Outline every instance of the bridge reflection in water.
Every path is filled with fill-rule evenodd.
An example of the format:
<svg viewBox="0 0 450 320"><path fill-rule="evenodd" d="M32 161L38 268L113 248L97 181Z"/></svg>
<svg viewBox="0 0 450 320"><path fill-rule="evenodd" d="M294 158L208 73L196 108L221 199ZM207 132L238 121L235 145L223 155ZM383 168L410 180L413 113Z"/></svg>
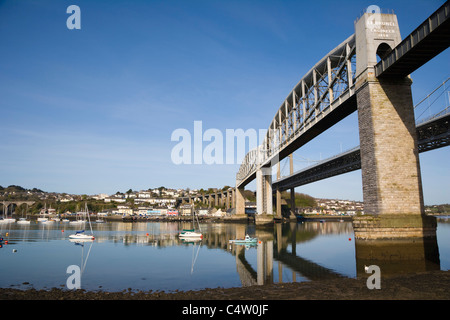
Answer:
<svg viewBox="0 0 450 320"><path fill-rule="evenodd" d="M352 235L349 239L354 247L355 254L354 259L356 274L356 278L365 278L371 275L365 272L365 266L376 265L380 267L382 277L388 277L397 275L436 270L440 270L439 252L436 238L426 239L392 240L354 240L351 223L327 222L311 222L300 224L291 222L284 224L275 224L273 228L258 229L254 230L254 234L259 240L256 249L256 266L248 261L246 254L250 252L248 246L229 244L227 250L236 256L236 268L243 286L270 284L276 282L283 282L283 275L291 274L291 282L306 281L327 280L350 277L349 272L340 272L332 265L324 265L321 261L328 260L323 255L318 262L302 256L304 246L321 235L331 235L335 234ZM244 237L246 230L246 225L236 226L236 237ZM333 248L323 248L323 254L328 255ZM322 254L318 252L318 257Z"/></svg>
<svg viewBox="0 0 450 320"><path fill-rule="evenodd" d="M200 223L204 237L200 245L207 248L223 250L235 256L236 269L242 286L270 284L276 282L294 282L337 279L342 278L364 278L369 276L363 266L376 265L380 267L382 277L400 274L440 270L440 261L437 238L393 240L355 240L352 222L310 221L302 223L292 222L278 223L268 226L257 226L253 224L218 223ZM183 245L177 235L178 230L191 227L189 223L142 223L116 223L96 225L98 232L97 242L113 241L122 242L126 245L136 244L166 247ZM242 245L230 244L229 240L245 237L246 233L259 239L256 246L248 247ZM448 259L449 250L444 247L443 260Z"/></svg>

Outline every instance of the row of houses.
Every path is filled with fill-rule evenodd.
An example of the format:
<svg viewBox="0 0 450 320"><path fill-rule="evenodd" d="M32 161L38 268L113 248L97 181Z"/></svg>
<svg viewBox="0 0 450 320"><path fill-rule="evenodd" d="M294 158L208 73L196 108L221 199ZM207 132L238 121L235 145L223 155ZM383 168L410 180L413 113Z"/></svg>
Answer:
<svg viewBox="0 0 450 320"><path fill-rule="evenodd" d="M124 202L128 199L135 199L135 201L138 199L160 199L175 198L188 195L194 195L199 192L195 189L192 190L188 189L186 190L182 189L174 189L157 188L153 189L136 191L131 190L125 193L118 192L112 195L104 194L99 194L90 197L98 200L103 200L106 202L113 202L111 201L120 202Z"/></svg>
<svg viewBox="0 0 450 320"><path fill-rule="evenodd" d="M363 202L357 201L348 200L326 199L316 199L317 207L309 208L305 208L301 210L303 214L314 214L337 215L349 215L364 214L364 209Z"/></svg>
<svg viewBox="0 0 450 320"><path fill-rule="evenodd" d="M134 201L135 204L146 203L152 205L154 205L172 207L176 205L176 199L168 198L135 198ZM109 197L104 199L105 204L106 203L114 202L121 203L125 203L127 200L125 198L121 198Z"/></svg>
<svg viewBox="0 0 450 320"><path fill-rule="evenodd" d="M143 216L179 216L179 211L175 209L170 209L166 207L139 207L136 209L126 205L117 205L117 209L112 209L111 214L117 214L125 216L130 216L134 215Z"/></svg>
<svg viewBox="0 0 450 320"><path fill-rule="evenodd" d="M111 214L116 214L124 216L140 216L144 217L155 216L192 216L193 210L192 205L183 205L178 208L180 209L170 209L163 207L139 207L136 209L131 208L130 206L124 205L118 205L117 208L111 211ZM199 216L223 216L227 213L213 208L201 208L196 210L196 214Z"/></svg>

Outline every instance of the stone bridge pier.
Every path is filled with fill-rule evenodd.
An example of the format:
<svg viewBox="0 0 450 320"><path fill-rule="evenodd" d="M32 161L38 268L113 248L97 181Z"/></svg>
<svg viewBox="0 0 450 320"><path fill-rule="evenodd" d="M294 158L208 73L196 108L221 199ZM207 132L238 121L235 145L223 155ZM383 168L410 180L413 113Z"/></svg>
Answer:
<svg viewBox="0 0 450 320"><path fill-rule="evenodd" d="M401 42L401 38L396 14L365 13L355 24L357 62L356 63L356 93L358 112L364 206L365 215L354 219L355 238L364 239L387 239L424 237L435 236L436 224L433 218L425 216L415 123L410 77L388 78L375 78L374 66L377 62L377 55L381 58Z"/></svg>

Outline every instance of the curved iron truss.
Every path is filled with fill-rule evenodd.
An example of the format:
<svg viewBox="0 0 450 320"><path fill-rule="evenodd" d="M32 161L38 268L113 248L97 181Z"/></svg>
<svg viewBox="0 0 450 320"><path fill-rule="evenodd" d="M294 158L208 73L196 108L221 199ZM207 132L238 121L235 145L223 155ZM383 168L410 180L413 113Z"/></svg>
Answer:
<svg viewBox="0 0 450 320"><path fill-rule="evenodd" d="M297 141L309 130L313 129L334 110L338 108L350 97L354 95L354 85L356 57L355 40L355 35L352 35L321 59L314 67L309 70L288 95L279 108L270 124L263 142L260 146L248 152L244 159L236 176L237 185L243 184L255 173L258 168L274 164L274 158L277 162L287 155L282 153L283 149L287 149L292 142Z"/></svg>

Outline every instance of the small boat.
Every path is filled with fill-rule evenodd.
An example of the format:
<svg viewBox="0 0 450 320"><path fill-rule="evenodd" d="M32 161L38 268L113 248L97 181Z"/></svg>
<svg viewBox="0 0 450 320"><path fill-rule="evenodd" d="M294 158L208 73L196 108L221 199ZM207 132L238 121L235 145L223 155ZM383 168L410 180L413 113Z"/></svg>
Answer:
<svg viewBox="0 0 450 320"><path fill-rule="evenodd" d="M69 224L82 224L86 222L85 220L73 220L75 221L70 221Z"/></svg>
<svg viewBox="0 0 450 320"><path fill-rule="evenodd" d="M26 224L30 224L30 220L28 220L25 218L20 218L17 222L17 224L25 225Z"/></svg>
<svg viewBox="0 0 450 320"><path fill-rule="evenodd" d="M60 221L65 222L70 222L70 220L68 219L63 219Z"/></svg>
<svg viewBox="0 0 450 320"><path fill-rule="evenodd" d="M239 239L229 240L229 243L244 244L251 244L255 243L255 245L258 241L258 239L257 238L253 238L251 237L247 234L244 239Z"/></svg>
<svg viewBox="0 0 450 320"><path fill-rule="evenodd" d="M202 234L198 220L198 216L197 219L197 223L199 231L195 231L195 229L183 229L179 234L179 238L183 240L190 239L203 239L203 234ZM193 215L193 226L195 225L195 221L194 219L196 216L194 210Z"/></svg>
<svg viewBox="0 0 450 320"><path fill-rule="evenodd" d="M88 220L91 233L92 234L85 234L85 230L77 231L76 232L76 233L69 236L69 241L70 239L75 240L94 240L95 238L93 234L92 227L91 223L87 206L87 203L85 203L85 210L82 214L86 215ZM85 220L79 220L77 221L81 221L85 222Z"/></svg>
<svg viewBox="0 0 450 320"><path fill-rule="evenodd" d="M101 219L97 219L96 222L97 223L105 223L105 220Z"/></svg>
<svg viewBox="0 0 450 320"><path fill-rule="evenodd" d="M39 222L44 222L48 221L48 218L44 217L38 217L37 220Z"/></svg>
<svg viewBox="0 0 450 320"><path fill-rule="evenodd" d="M82 231L76 231L76 233L69 236L70 239L75 240L93 240L96 238L91 234L92 235L84 234L85 230L80 230Z"/></svg>
<svg viewBox="0 0 450 320"><path fill-rule="evenodd" d="M17 224L23 225L27 225L31 223L32 222L24 217L23 218L23 213L22 216L17 222ZM27 217L28 209L28 205L27 203L26 215Z"/></svg>
<svg viewBox="0 0 450 320"><path fill-rule="evenodd" d="M195 232L195 229L189 230L184 229L181 233L180 231L179 237L183 239L189 239L194 238L201 239L203 238L203 234L200 232Z"/></svg>

